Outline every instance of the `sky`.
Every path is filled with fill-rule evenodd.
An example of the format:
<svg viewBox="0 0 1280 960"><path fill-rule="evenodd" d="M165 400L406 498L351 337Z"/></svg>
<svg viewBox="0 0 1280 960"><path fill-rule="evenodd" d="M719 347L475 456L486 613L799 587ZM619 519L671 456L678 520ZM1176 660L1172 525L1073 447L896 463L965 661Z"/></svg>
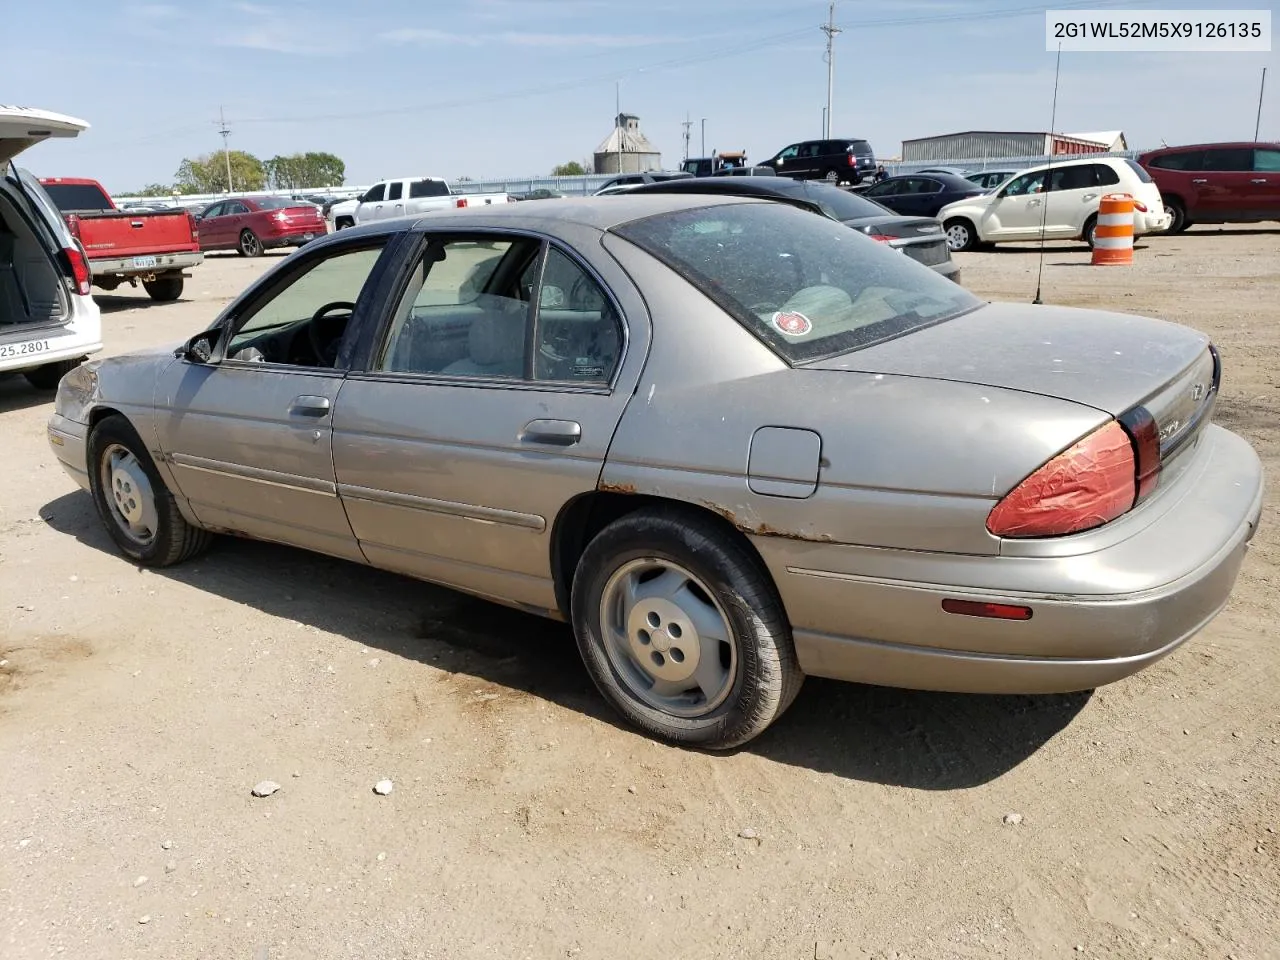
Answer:
<svg viewBox="0 0 1280 960"><path fill-rule="evenodd" d="M255 0L42 0L37 4L0 0L7 12L0 69L0 102L43 108L85 119L92 127L74 141L48 142L31 149L19 162L40 176L91 176L119 194L151 182L170 183L182 159L220 150L219 113L224 113L231 147L262 157L314 150L333 152L346 162L348 185L410 175L483 178L544 176L559 162L586 160L612 127L618 101L661 152L665 167L678 167L685 149L683 121L692 118L690 156L708 150L746 149L751 159L764 160L791 142L821 136L827 88L825 0ZM1277 0L1178 3L1174 0L1065 0L1039 5L1026 0L843 0L837 2L832 135L867 138L881 157L898 155L903 139L967 130L1048 130L1056 54L1045 50L1044 10L1083 7L1106 9L1274 9ZM1062 133L1123 129L1132 148L1253 137L1262 67L1269 67L1260 137L1280 141L1280 52L1266 53L1063 53L1055 128Z"/></svg>

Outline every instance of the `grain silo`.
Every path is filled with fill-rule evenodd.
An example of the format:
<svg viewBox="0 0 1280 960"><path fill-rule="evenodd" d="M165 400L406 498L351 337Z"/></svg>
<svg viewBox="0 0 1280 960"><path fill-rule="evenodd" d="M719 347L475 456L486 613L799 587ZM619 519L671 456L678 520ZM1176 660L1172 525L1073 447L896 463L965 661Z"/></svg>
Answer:
<svg viewBox="0 0 1280 960"><path fill-rule="evenodd" d="M598 174L643 173L661 169L661 155L639 129L639 117L621 112L616 118L614 129L596 149L594 156L594 172Z"/></svg>

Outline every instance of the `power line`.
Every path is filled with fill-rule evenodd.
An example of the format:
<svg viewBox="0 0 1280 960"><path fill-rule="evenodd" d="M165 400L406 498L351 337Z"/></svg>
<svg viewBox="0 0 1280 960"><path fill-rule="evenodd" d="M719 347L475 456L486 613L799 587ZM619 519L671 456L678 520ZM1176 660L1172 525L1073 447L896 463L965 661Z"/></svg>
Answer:
<svg viewBox="0 0 1280 960"><path fill-rule="evenodd" d="M833 52L835 36L844 31L835 25L835 14L836 0L830 0L829 7L829 21L818 28L827 36L825 59L827 66L827 105L824 120L824 138L829 138L831 134L831 126L834 80L834 69Z"/></svg>

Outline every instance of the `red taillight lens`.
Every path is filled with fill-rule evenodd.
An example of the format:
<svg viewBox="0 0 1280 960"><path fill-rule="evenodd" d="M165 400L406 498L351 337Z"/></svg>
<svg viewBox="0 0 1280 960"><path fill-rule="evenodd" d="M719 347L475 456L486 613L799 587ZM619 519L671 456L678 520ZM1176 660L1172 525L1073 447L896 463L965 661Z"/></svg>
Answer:
<svg viewBox="0 0 1280 960"><path fill-rule="evenodd" d="M891 236L879 234L868 234L872 239L881 242L890 242L898 238Z"/></svg>
<svg viewBox="0 0 1280 960"><path fill-rule="evenodd" d="M83 296L89 295L91 291L91 273L87 259L85 255L78 246L66 247L63 252L70 266L74 285L77 293Z"/></svg>
<svg viewBox="0 0 1280 960"><path fill-rule="evenodd" d="M465 198L459 198L456 202L456 208L464 208L468 207L468 200Z"/></svg>
<svg viewBox="0 0 1280 960"><path fill-rule="evenodd" d="M81 235L80 228L80 221L78 216L73 214L65 217L65 221L69 231L73 237L79 240Z"/></svg>
<svg viewBox="0 0 1280 960"><path fill-rule="evenodd" d="M848 160L848 165L852 167L856 167L856 156L853 155L849 155Z"/></svg>
<svg viewBox="0 0 1280 960"><path fill-rule="evenodd" d="M1025 479L997 504L988 517L987 528L994 536L1019 538L1057 536L1083 531L1103 525L1128 511L1135 504L1136 472L1134 447L1120 422L1111 421L1051 460Z"/></svg>
<svg viewBox="0 0 1280 960"><path fill-rule="evenodd" d="M187 214L191 238L193 243L199 244L199 239L198 222L189 210Z"/></svg>
<svg viewBox="0 0 1280 960"><path fill-rule="evenodd" d="M1137 211L1144 212L1142 213L1148 212L1148 207L1141 202L1134 200L1134 207Z"/></svg>

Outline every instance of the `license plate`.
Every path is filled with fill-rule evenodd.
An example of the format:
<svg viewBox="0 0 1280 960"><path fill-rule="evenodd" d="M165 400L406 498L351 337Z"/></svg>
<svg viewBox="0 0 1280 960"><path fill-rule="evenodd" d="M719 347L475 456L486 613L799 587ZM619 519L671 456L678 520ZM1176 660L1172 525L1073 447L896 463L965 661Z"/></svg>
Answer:
<svg viewBox="0 0 1280 960"><path fill-rule="evenodd" d="M154 256L139 256L133 258L133 266L136 268L152 268L158 265L158 259Z"/></svg>
<svg viewBox="0 0 1280 960"><path fill-rule="evenodd" d="M303 234L303 240L312 240L314 237L314 233L308 232Z"/></svg>
<svg viewBox="0 0 1280 960"><path fill-rule="evenodd" d="M41 354L50 350L50 345L47 339L16 343L0 344L0 360L25 356Z"/></svg>

